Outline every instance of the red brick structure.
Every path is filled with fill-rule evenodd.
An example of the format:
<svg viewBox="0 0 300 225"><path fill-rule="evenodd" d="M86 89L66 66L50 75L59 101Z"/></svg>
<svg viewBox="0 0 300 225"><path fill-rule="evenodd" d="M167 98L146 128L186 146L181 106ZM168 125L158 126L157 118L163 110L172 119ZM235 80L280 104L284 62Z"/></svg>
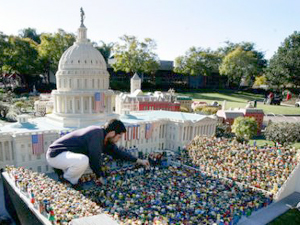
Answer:
<svg viewBox="0 0 300 225"><path fill-rule="evenodd" d="M139 111L148 110L158 110L175 111L180 111L180 103L176 102L157 101L156 101L143 101L138 103L138 109Z"/></svg>
<svg viewBox="0 0 300 225"><path fill-rule="evenodd" d="M235 108L237 109L222 110L224 109L219 110L216 114L221 122L229 124L231 126L233 123L235 118L240 117L253 117L257 121L258 127L258 134L262 133L261 132L262 127L263 123L264 113L262 109L252 108Z"/></svg>

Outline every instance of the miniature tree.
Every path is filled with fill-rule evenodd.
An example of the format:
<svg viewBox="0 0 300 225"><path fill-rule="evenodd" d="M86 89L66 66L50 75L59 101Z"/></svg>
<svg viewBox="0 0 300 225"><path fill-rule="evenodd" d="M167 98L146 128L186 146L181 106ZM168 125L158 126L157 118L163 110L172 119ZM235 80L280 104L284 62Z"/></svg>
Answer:
<svg viewBox="0 0 300 225"><path fill-rule="evenodd" d="M248 140L254 136L257 132L258 128L257 122L254 118L250 117L237 117L234 121L233 125L231 126L232 130L232 131L236 136L238 140L244 140L242 139Z"/></svg>

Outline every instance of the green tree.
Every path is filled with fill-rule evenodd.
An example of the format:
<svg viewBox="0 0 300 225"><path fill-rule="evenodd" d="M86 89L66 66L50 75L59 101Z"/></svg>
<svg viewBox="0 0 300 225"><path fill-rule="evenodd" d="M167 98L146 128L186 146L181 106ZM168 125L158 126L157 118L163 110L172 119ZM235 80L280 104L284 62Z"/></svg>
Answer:
<svg viewBox="0 0 300 225"><path fill-rule="evenodd" d="M257 122L254 117L237 117L234 121L233 125L231 127L232 131L236 136L238 140L240 140L244 139L248 140L257 134L258 127Z"/></svg>
<svg viewBox="0 0 300 225"><path fill-rule="evenodd" d="M37 46L35 42L28 38L22 38L15 36L10 36L8 39L8 46L4 49L4 53L5 63L2 68L4 72L9 73L14 73L22 75L27 75L24 77L31 75L35 75L37 71L38 57Z"/></svg>
<svg viewBox="0 0 300 225"><path fill-rule="evenodd" d="M8 103L2 102L0 100L0 116L2 119L6 119L6 117L10 109L10 105Z"/></svg>
<svg viewBox="0 0 300 225"><path fill-rule="evenodd" d="M108 42L108 44L102 41L101 42L101 46L95 46L96 49L98 49L104 58L107 64L109 57L110 59L113 49L115 43L110 42L109 44Z"/></svg>
<svg viewBox="0 0 300 225"><path fill-rule="evenodd" d="M26 28L19 31L19 36L22 38L29 38L36 42L38 45L41 42L40 37L40 36L41 35L37 34L36 29L32 28Z"/></svg>
<svg viewBox="0 0 300 225"><path fill-rule="evenodd" d="M7 60L7 55L4 53L8 50L5 50L8 48L9 44L8 40L8 36L1 32L0 33L0 82L2 82L5 86L4 78L3 80L4 76L3 71L3 67L5 64Z"/></svg>
<svg viewBox="0 0 300 225"><path fill-rule="evenodd" d="M153 53L156 48L156 44L155 41L149 38L145 38L142 42L138 41L136 37L132 36L125 35L120 38L122 42L122 44L117 43L114 47L114 57L116 61L112 66L115 71L124 71L127 73L154 73L159 67L159 60L157 54Z"/></svg>
<svg viewBox="0 0 300 225"><path fill-rule="evenodd" d="M75 35L71 33L67 33L63 30L59 28L58 32L53 34L49 33L45 33L41 35L41 42L39 46L38 45L38 50L40 58L40 64L43 71L42 72L48 75L48 81L49 83L49 78L50 72L51 72L55 73L57 70L59 61L63 53L74 43L75 39Z"/></svg>
<svg viewBox="0 0 300 225"><path fill-rule="evenodd" d="M186 52L185 56L180 56L175 59L175 66L174 71L178 73L180 73L192 75L202 75L207 76L211 75L213 72L218 72L218 68L219 66L221 61L221 57L219 53L214 52L209 49L205 50L201 48L192 47Z"/></svg>
<svg viewBox="0 0 300 225"><path fill-rule="evenodd" d="M221 75L226 75L228 78L229 82L235 83L239 86L240 86L242 78L244 77L248 81L255 75L257 74L257 61L252 51L245 51L240 47L239 47L224 57L219 69Z"/></svg>
<svg viewBox="0 0 300 225"><path fill-rule="evenodd" d="M266 67L265 73L267 81L267 83L269 83L274 86L280 87L281 85L285 86L289 83L288 74L289 73L287 68L280 62L281 60L279 56L275 54L270 60L268 69Z"/></svg>
<svg viewBox="0 0 300 225"><path fill-rule="evenodd" d="M269 68L267 70L267 78L270 83L277 86L282 85L286 85L290 83L296 86L300 86L300 32L295 32L288 37L287 37L274 55L270 60Z"/></svg>
<svg viewBox="0 0 300 225"><path fill-rule="evenodd" d="M250 42L233 43L228 41L224 43L227 44L223 47L218 49L217 52L218 52L224 57L230 53L231 52L235 50L239 47L243 49L244 51L248 52L252 52L256 60L257 70L258 75L261 75L266 67L267 65L267 61L265 58L264 53L255 49L255 44Z"/></svg>

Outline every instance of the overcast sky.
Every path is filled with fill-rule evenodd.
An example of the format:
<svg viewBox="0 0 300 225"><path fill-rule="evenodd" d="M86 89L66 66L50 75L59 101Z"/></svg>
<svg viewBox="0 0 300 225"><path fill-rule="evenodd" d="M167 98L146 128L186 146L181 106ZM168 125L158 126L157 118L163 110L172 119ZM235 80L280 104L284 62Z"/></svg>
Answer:
<svg viewBox="0 0 300 225"><path fill-rule="evenodd" d="M157 44L156 52L161 60L174 60L176 56L183 55L192 46L215 49L224 45L224 41L238 42L247 41L256 43L256 49L264 52L267 59L271 58L274 53L286 37L299 30L300 22L300 1L296 0L105 0L6 0L0 0L0 32L17 35L20 30L28 27L35 28L38 33L47 32L55 32L60 28L68 32L76 33L80 23L80 7L83 7L86 16L84 23L88 30L88 38L92 41L116 42L124 34L137 36L140 40L147 37L154 39Z"/></svg>

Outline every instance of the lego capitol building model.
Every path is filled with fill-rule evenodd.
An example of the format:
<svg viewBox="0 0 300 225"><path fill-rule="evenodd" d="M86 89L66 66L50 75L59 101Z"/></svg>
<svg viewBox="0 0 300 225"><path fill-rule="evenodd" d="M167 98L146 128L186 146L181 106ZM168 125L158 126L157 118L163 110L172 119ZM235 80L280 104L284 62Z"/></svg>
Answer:
<svg viewBox="0 0 300 225"><path fill-rule="evenodd" d="M27 115L18 116L18 122L0 127L0 168L10 165L30 169L34 171L47 173L52 172L45 159L45 153L49 145L64 134L73 130L91 125L103 126L106 122L113 118L118 118L126 124L127 132L119 144L129 149L134 147L145 154L158 150L166 150L177 151L190 142L196 135L205 136L210 136L214 135L217 121L214 116L208 116L170 111L166 111L173 109L159 110L150 107L143 111L132 111L126 106L120 109L119 114L114 111L114 92L109 89L109 76L104 59L100 52L94 48L87 38L87 29L82 22L79 28L76 42L64 52L60 60L56 76L57 90L53 90L49 99L53 99L53 112L45 117L31 118ZM157 102L169 103L175 106L179 104L165 99L173 98L172 94L164 96L160 94L157 98ZM135 93L140 93L139 77L134 77L135 82L131 82L131 90ZM117 99L121 98L127 94L121 94ZM119 108L121 103L117 102Z"/></svg>

